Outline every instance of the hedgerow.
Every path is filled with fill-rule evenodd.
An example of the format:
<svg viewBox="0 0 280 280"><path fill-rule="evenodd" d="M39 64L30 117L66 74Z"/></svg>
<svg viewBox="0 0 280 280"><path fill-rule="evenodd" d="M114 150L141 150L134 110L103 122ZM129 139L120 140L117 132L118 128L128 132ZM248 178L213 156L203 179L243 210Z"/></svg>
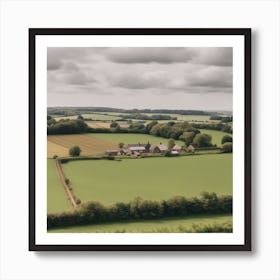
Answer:
<svg viewBox="0 0 280 280"><path fill-rule="evenodd" d="M200 214L232 214L232 196L228 195L218 196L214 193L210 193L204 192L200 197L188 198L181 196L174 197L167 200L157 201L143 200L142 198L138 197L129 202L118 202L109 206L105 206L99 202L94 201L92 202L83 203L75 210L67 212L48 214L47 219L47 225L48 229L59 227L90 224L96 224L104 222L115 222L129 220L154 219L166 217L179 217Z"/></svg>

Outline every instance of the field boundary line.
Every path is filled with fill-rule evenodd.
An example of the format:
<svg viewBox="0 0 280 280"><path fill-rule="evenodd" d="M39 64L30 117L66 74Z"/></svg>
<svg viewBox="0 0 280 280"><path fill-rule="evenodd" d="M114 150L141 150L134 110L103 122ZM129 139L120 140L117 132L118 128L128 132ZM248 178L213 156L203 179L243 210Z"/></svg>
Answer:
<svg viewBox="0 0 280 280"><path fill-rule="evenodd" d="M74 197L67 184L66 183L66 178L62 169L62 167L60 161L56 159L55 162L56 167L60 180L61 184L65 191L67 196L68 197L70 201L72 206L75 208L77 207L77 204Z"/></svg>

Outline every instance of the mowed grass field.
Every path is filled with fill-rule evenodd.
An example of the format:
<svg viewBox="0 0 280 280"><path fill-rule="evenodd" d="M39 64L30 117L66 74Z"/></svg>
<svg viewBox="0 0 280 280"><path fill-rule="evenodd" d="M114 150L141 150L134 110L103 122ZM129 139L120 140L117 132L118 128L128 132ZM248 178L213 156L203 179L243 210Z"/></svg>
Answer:
<svg viewBox="0 0 280 280"><path fill-rule="evenodd" d="M161 143L167 144L169 139L164 138L146 134L142 134L124 133L102 133L98 134L89 134L95 137L96 137L106 141L117 143L117 144L121 142L125 144L127 144L148 143L157 145ZM179 145L184 145L183 141L176 140L178 141L174 141Z"/></svg>
<svg viewBox="0 0 280 280"><path fill-rule="evenodd" d="M232 224L232 215L212 215L210 216L195 216L184 218L167 218L155 220L148 220L133 222L122 222L106 224L92 225L79 226L63 228L48 230L49 233L105 233L128 232L137 233L149 233L157 231L164 232L175 232L179 231L181 227L190 231L191 231L193 225L204 225L221 224L228 223Z"/></svg>
<svg viewBox="0 0 280 280"><path fill-rule="evenodd" d="M131 159L124 159L121 161L97 160L85 161L74 161L63 164L63 169L66 175L70 180L76 196L80 198L82 202L91 201L99 201L106 205L122 201L129 201L138 196L148 200L156 200L167 199L179 195L188 197L199 196L202 191L215 192L218 194L232 194L232 154L215 154L213 155L205 155L189 156L173 158L153 158Z"/></svg>
<svg viewBox="0 0 280 280"><path fill-rule="evenodd" d="M111 149L117 149L117 143L105 140L90 134L74 134L72 135L49 135L47 138L47 158L51 158L55 155L60 157L69 155L68 152L71 147L78 145L81 149L81 155L87 156L90 155L95 155L104 154L105 151Z"/></svg>
<svg viewBox="0 0 280 280"><path fill-rule="evenodd" d="M58 174L56 170L55 164L55 160L49 159L47 161L47 212L49 213L53 213L65 211L72 209L70 204L67 200L67 197L60 182Z"/></svg>
<svg viewBox="0 0 280 280"><path fill-rule="evenodd" d="M208 134L212 136L212 144L216 144L219 148L220 147L222 146L221 141L223 137L223 136L227 135L231 135L232 137L232 134L220 131L210 130L204 129L200 129L200 132L206 134Z"/></svg>

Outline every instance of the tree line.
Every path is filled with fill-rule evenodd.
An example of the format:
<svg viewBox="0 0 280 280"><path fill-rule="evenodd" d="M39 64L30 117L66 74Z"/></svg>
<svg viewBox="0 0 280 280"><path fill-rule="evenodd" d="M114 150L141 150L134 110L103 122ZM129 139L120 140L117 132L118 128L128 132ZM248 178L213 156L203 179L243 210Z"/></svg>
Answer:
<svg viewBox="0 0 280 280"><path fill-rule="evenodd" d="M140 113L171 114L192 115L211 115L215 113L211 112L209 112L200 110L194 110L162 109L123 109L119 108L99 107L48 107L47 110L48 115L68 115L68 117L70 113L74 115L78 115L82 113L84 114L89 113L102 112L108 113L112 112L117 113L121 113L136 114Z"/></svg>
<svg viewBox="0 0 280 280"><path fill-rule="evenodd" d="M48 214L47 219L47 228L49 229L59 227L64 227L77 225L96 224L104 222L115 222L132 220L151 219L156 219L166 217L180 217L201 214L232 214L232 196L230 195L218 196L214 193L203 192L200 197L188 198L181 196L174 197L167 200L157 201L144 200L138 197L129 202L118 202L109 206L105 206L99 202L91 202L83 203L75 210L67 212Z"/></svg>
<svg viewBox="0 0 280 280"><path fill-rule="evenodd" d="M186 121L182 122L176 122L172 121L165 123L160 123L156 121L152 121L146 125L140 122L131 123L128 128L122 128L117 122L113 121L110 126L110 128L93 128L89 127L81 116L76 119L62 119L57 121L50 116L47 116L47 135L60 134L68 134L91 133L133 133L148 134L169 139L180 140L184 142L187 147L190 144L195 144L199 148L213 147L211 134L202 134L198 128L204 128L217 130L222 128L222 131L228 132L228 130L232 132L232 128L223 124L214 124L205 126L204 124L191 124ZM227 143L225 151L230 152L232 151L232 145L228 144ZM231 140L222 140L222 144L233 141L230 135Z"/></svg>
<svg viewBox="0 0 280 280"><path fill-rule="evenodd" d="M136 119L137 120L177 120L177 117L173 117L169 115L157 114L151 115L147 115L139 113L137 114L121 115L117 116L123 119L122 120Z"/></svg>

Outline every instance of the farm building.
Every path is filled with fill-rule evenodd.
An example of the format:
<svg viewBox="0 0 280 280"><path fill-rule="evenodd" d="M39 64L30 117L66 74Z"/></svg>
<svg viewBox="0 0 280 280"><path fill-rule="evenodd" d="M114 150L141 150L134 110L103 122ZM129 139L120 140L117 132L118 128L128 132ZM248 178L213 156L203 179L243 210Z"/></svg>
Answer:
<svg viewBox="0 0 280 280"><path fill-rule="evenodd" d="M160 142L160 146L159 144L158 147L160 150L160 152L164 152L168 150L167 146L161 143Z"/></svg>
<svg viewBox="0 0 280 280"><path fill-rule="evenodd" d="M142 146L138 147L131 147L129 148L131 152L137 152L141 153L146 152L146 148L144 147L140 147Z"/></svg>
<svg viewBox="0 0 280 280"><path fill-rule="evenodd" d="M131 152L135 152L142 153L146 152L146 144L142 144L138 143L139 144L128 144L128 148Z"/></svg>
<svg viewBox="0 0 280 280"><path fill-rule="evenodd" d="M175 144L172 149L174 151L181 151L182 149L182 147L176 144Z"/></svg>
<svg viewBox="0 0 280 280"><path fill-rule="evenodd" d="M107 150L106 153L106 155L111 156L115 156L119 154L119 150Z"/></svg>
<svg viewBox="0 0 280 280"><path fill-rule="evenodd" d="M160 153L161 151L159 147L155 145L151 144L153 145L150 145L149 152L152 153Z"/></svg>
<svg viewBox="0 0 280 280"><path fill-rule="evenodd" d="M195 148L191 143L187 148L187 151L194 152Z"/></svg>
<svg viewBox="0 0 280 280"><path fill-rule="evenodd" d="M121 148L120 151L120 155L126 155L130 154L129 150L124 148Z"/></svg>
<svg viewBox="0 0 280 280"><path fill-rule="evenodd" d="M171 151L171 154L177 156L175 155L179 155L179 152L177 151L173 151L175 150Z"/></svg>

